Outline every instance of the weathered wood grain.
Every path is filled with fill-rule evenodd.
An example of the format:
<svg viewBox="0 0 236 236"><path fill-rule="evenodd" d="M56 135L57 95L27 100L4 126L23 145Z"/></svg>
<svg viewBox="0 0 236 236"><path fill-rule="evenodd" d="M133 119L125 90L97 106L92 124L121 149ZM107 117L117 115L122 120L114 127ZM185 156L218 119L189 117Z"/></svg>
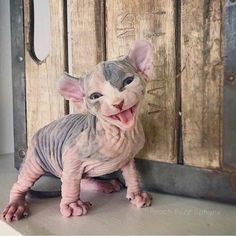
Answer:
<svg viewBox="0 0 236 236"><path fill-rule="evenodd" d="M109 59L124 55L128 52L130 45L137 39L146 39L154 44L155 52L154 71L152 77L147 86L146 98L144 102L144 108L142 112L142 119L146 135L146 145L144 149L138 156L149 160L157 160L165 162L176 162L176 120L175 101L176 89L175 85L176 81L175 46L175 14L174 1L170 0L163 1L161 0L138 0L134 1L122 0L106 0L106 47L107 59Z"/></svg>
<svg viewBox="0 0 236 236"><path fill-rule="evenodd" d="M56 82L60 77L65 68L65 55L64 51L65 47L64 36L64 25L63 0L50 0L50 23L51 37L50 54L44 62L39 64L31 58L30 39L30 17L29 0L24 0L24 17L25 37L26 35L25 43L26 87L27 115L27 133L28 141L37 130L46 124L64 115L64 100L58 93L56 90Z"/></svg>
<svg viewBox="0 0 236 236"><path fill-rule="evenodd" d="M68 0L67 3L68 27L68 38L69 60L69 73L74 76L81 77L86 73L93 67L98 63L105 60L105 34L104 36L105 27L104 23L105 21L104 4L104 0ZM70 112L76 112L71 105Z"/></svg>
<svg viewBox="0 0 236 236"><path fill-rule="evenodd" d="M182 103L182 117L183 139L183 144L184 164L208 168L217 168L220 164L220 158L222 150L221 141L221 133L222 120L221 116L222 102L222 85L223 77L222 54L222 10L224 1L218 0L206 0L202 1L194 0L181 1L181 54L182 73L181 77Z"/></svg>
<svg viewBox="0 0 236 236"><path fill-rule="evenodd" d="M69 37L69 72L73 75L80 77L90 70L94 66L99 62L105 60L104 39L105 35L104 34L104 0L71 0L67 2L67 6Z"/></svg>

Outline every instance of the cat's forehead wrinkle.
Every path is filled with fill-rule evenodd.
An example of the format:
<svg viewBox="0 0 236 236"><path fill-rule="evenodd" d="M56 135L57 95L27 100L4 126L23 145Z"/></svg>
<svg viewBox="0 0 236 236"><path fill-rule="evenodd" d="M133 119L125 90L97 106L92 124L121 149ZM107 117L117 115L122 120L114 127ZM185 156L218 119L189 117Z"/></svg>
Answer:
<svg viewBox="0 0 236 236"><path fill-rule="evenodd" d="M123 59L124 60L109 61L101 63L101 69L102 73L104 76L106 81L109 81L112 86L116 88L120 91L122 89L123 85L123 80L127 73L131 73L135 71L134 70L132 66L127 60Z"/></svg>
<svg viewBox="0 0 236 236"><path fill-rule="evenodd" d="M88 93L92 92L93 90L102 91L104 85L107 81L114 88L119 89L117 90L121 91L123 87L123 81L125 77L133 75L137 73L136 70L130 62L128 58L124 58L122 59L115 60L109 61L105 61L100 63L93 68L92 69L86 76L86 86Z"/></svg>
<svg viewBox="0 0 236 236"><path fill-rule="evenodd" d="M102 73L99 67L95 67L95 68L92 72L87 75L87 89L88 93L90 93L96 91L102 91L103 88L106 81L103 74Z"/></svg>

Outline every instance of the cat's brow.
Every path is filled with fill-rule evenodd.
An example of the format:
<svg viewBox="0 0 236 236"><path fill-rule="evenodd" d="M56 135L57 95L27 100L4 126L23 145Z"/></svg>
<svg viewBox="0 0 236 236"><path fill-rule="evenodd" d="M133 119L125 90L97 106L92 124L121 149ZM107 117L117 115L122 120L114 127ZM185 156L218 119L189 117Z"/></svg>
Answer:
<svg viewBox="0 0 236 236"><path fill-rule="evenodd" d="M133 73L134 71L134 70L131 64L126 60L121 60L117 61L105 62L101 65L102 67L102 72L106 80L109 81L112 86L116 88L117 88L120 92L123 87L123 79L127 73Z"/></svg>

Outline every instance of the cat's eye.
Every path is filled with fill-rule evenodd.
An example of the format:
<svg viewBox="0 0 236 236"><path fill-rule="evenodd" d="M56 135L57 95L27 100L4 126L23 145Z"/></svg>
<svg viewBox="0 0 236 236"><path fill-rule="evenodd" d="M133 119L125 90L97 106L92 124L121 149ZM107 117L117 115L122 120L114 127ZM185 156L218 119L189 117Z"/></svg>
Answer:
<svg viewBox="0 0 236 236"><path fill-rule="evenodd" d="M130 76L131 77L127 77L123 82L123 87L127 86L128 84L132 83L132 82L134 79L134 77Z"/></svg>
<svg viewBox="0 0 236 236"><path fill-rule="evenodd" d="M92 93L89 97L92 101L93 100L100 98L98 97L104 96L102 94L98 92L96 92Z"/></svg>

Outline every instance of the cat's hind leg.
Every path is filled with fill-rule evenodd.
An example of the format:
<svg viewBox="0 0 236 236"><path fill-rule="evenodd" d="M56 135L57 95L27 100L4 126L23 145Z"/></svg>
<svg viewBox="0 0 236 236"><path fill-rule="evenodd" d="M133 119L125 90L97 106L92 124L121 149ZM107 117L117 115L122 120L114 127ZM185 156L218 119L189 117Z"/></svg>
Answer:
<svg viewBox="0 0 236 236"><path fill-rule="evenodd" d="M81 187L82 191L93 191L105 193L111 193L120 191L123 186L123 184L117 179L111 179L105 180L93 178L83 178L81 181Z"/></svg>
<svg viewBox="0 0 236 236"><path fill-rule="evenodd" d="M31 154L35 153L29 150L25 161L19 173L17 182L14 184L10 192L10 197L8 206L6 207L2 213L2 218L8 222L15 220L18 220L29 214L29 209L26 201L25 198L27 192L32 186L36 181L41 176L45 173L44 172L37 162L35 156Z"/></svg>

